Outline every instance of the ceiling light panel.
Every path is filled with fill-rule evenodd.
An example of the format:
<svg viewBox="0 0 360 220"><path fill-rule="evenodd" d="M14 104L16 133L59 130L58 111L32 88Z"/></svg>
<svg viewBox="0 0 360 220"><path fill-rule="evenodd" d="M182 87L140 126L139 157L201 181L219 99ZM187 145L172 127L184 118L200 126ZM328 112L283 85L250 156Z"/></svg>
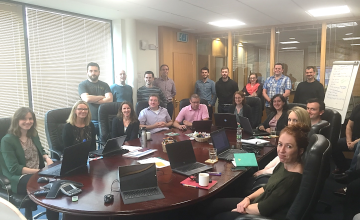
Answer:
<svg viewBox="0 0 360 220"><path fill-rule="evenodd" d="M346 5L342 5L344 6L329 7L325 8L321 8L309 10L306 12L310 15L314 17L328 16L341 14L350 13L350 10L348 6Z"/></svg>
<svg viewBox="0 0 360 220"><path fill-rule="evenodd" d="M233 19L229 19L225 20L221 20L212 22L209 22L210 25L212 25L220 27L232 27L236 26L245 25L245 23L241 22L241 21Z"/></svg>
<svg viewBox="0 0 360 220"><path fill-rule="evenodd" d="M278 42L281 44L288 44L301 43L298 41L287 41L283 42Z"/></svg>

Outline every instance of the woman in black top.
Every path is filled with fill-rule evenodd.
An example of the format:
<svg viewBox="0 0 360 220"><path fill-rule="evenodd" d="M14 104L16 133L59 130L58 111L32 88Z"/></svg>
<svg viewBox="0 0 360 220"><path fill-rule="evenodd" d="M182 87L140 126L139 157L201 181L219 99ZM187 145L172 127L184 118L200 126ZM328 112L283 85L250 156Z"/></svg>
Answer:
<svg viewBox="0 0 360 220"><path fill-rule="evenodd" d="M122 136L126 134L127 136L125 140L127 141L130 140L138 138L139 126L140 124L136 115L133 107L129 102L125 101L123 101L118 111L117 117L114 118L112 122L112 138Z"/></svg>
<svg viewBox="0 0 360 220"><path fill-rule="evenodd" d="M270 102L270 108L271 112L267 117L265 121L261 124L260 123L259 130L261 130L266 131L270 133L271 130L270 127L274 127L278 134L286 125L287 127L288 118L287 113L288 107L287 102L284 96L280 94L275 94L272 98Z"/></svg>
<svg viewBox="0 0 360 220"><path fill-rule="evenodd" d="M229 113L231 114L235 114L236 116L237 123L240 123L239 115L240 116L248 118L252 126L253 124L252 117L251 108L250 106L246 104L246 101L244 93L241 91L236 91L233 96L233 106L232 104L229 108Z"/></svg>
<svg viewBox="0 0 360 220"><path fill-rule="evenodd" d="M65 148L76 144L88 141L92 142L91 143L91 150L96 150L96 133L95 128L91 120L91 113L89 110L89 105L84 101L80 100L75 103L68 118L64 127L62 137Z"/></svg>

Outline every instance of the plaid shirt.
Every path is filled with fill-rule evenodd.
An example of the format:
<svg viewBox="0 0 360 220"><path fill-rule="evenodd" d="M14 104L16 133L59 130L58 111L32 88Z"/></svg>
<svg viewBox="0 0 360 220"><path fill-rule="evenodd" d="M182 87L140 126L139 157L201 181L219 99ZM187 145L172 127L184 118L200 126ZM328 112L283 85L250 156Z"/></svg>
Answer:
<svg viewBox="0 0 360 220"><path fill-rule="evenodd" d="M268 77L264 84L263 88L267 90L267 95L269 96L270 100L274 95L279 94L284 94L285 92L285 90L291 90L292 87L291 80L290 78L284 75L281 75L281 76L276 82L275 77L276 76L272 76ZM270 107L270 103L267 101L266 100L265 105L266 107Z"/></svg>

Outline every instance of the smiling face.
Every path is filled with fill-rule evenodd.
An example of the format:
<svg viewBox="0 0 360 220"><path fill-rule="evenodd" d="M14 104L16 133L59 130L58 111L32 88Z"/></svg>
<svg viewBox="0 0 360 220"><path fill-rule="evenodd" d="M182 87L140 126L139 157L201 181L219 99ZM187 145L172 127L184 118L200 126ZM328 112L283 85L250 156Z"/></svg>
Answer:
<svg viewBox="0 0 360 220"><path fill-rule="evenodd" d="M303 149L299 149L293 136L285 132L280 135L277 147L277 153L281 162L285 164L289 164L293 163L298 162L303 152Z"/></svg>
<svg viewBox="0 0 360 220"><path fill-rule="evenodd" d="M235 94L235 97L234 97L236 105L242 104L243 100L243 97L240 95L239 94Z"/></svg>
<svg viewBox="0 0 360 220"><path fill-rule="evenodd" d="M129 105L125 104L123 104L122 107L122 112L123 116L127 118L130 117L131 111L131 109Z"/></svg>
<svg viewBox="0 0 360 220"><path fill-rule="evenodd" d="M100 72L97 66L90 66L89 65L87 74L89 79L90 80L93 82L97 82L100 74Z"/></svg>
<svg viewBox="0 0 360 220"><path fill-rule="evenodd" d="M77 118L85 119L87 117L89 109L88 108L85 104L79 104L76 109L76 114Z"/></svg>
<svg viewBox="0 0 360 220"><path fill-rule="evenodd" d="M274 110L280 111L282 110L285 103L282 101L280 97L277 97L273 99L273 107L276 109Z"/></svg>
<svg viewBox="0 0 360 220"><path fill-rule="evenodd" d="M145 79L145 85L147 86L151 86L154 80L154 76L153 78L152 74L145 74L144 81Z"/></svg>
<svg viewBox="0 0 360 220"><path fill-rule="evenodd" d="M249 78L249 80L252 85L256 84L257 79L256 75L250 75Z"/></svg>
<svg viewBox="0 0 360 220"><path fill-rule="evenodd" d="M277 76L281 76L282 72L283 74L283 69L281 65L275 65L274 68L274 75Z"/></svg>
<svg viewBox="0 0 360 220"><path fill-rule="evenodd" d="M291 111L288 117L288 125L290 125L298 123L298 118L296 114L294 114L296 113L292 111L292 113Z"/></svg>
<svg viewBox="0 0 360 220"><path fill-rule="evenodd" d="M157 110L159 106L159 102L157 97L155 96L151 96L149 99L148 103L150 108L154 110Z"/></svg>
<svg viewBox="0 0 360 220"><path fill-rule="evenodd" d="M319 120L321 116L324 112L323 109L321 112L320 109L320 104L316 102L312 102L314 103L308 103L307 106L307 111L309 114L310 118L312 121L317 120Z"/></svg>
<svg viewBox="0 0 360 220"><path fill-rule="evenodd" d="M201 70L201 74L204 80L209 77L209 72L206 70Z"/></svg>
<svg viewBox="0 0 360 220"><path fill-rule="evenodd" d="M316 75L315 71L311 68L310 69L306 69L306 73L305 74L308 82L313 82L315 79L315 75Z"/></svg>
<svg viewBox="0 0 360 220"><path fill-rule="evenodd" d="M25 116L24 118L19 120L19 126L22 131L26 131L26 132L33 126L34 122L34 120L32 115L29 111Z"/></svg>

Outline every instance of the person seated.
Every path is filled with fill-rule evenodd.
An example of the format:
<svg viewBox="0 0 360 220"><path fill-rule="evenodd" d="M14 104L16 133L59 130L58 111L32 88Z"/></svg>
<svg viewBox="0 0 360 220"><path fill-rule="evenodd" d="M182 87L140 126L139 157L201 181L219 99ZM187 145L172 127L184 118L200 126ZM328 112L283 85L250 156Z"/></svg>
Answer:
<svg viewBox="0 0 360 220"><path fill-rule="evenodd" d="M309 131L309 126L299 123L294 125L286 126L280 133L277 149L277 153L280 159L280 163L275 168L273 174L266 185L244 198L219 198L214 200L208 207L207 215L216 217L212 218L216 220L231 219L235 219L242 214L249 214L265 216L274 219L284 219L299 190L302 177L303 169L302 156L308 145L308 140L307 136Z"/></svg>
<svg viewBox="0 0 360 220"><path fill-rule="evenodd" d="M253 125L253 121L252 117L251 108L250 106L246 104L246 101L244 93L241 91L236 91L233 96L233 106L232 104L229 108L229 113L234 114L236 115L236 119L238 124L240 124L240 121L239 116L245 117L248 118L251 124L252 125Z"/></svg>
<svg viewBox="0 0 360 220"><path fill-rule="evenodd" d="M319 99L317 98L314 98L307 100L307 111L309 114L311 122L311 126L316 124L320 122L322 120L321 117L325 110L325 103Z"/></svg>
<svg viewBox="0 0 360 220"><path fill-rule="evenodd" d="M126 101L125 101L123 102L122 102L118 110L117 116L113 118L112 123L112 133L111 137L113 138L118 137L125 135L127 135L125 141L127 141L138 138L139 128L140 123L136 116L134 109L131 103Z"/></svg>
<svg viewBox="0 0 360 220"><path fill-rule="evenodd" d="M271 127L275 127L276 132L280 132L287 124L288 119L287 114L288 107L287 102L284 96L280 94L276 94L271 98L270 105L270 113L262 124L259 125L258 129L270 133L271 131Z"/></svg>
<svg viewBox="0 0 360 220"><path fill-rule="evenodd" d="M187 126L192 127L192 121L208 120L209 118L208 110L206 105L202 104L200 104L200 98L197 94L193 94L190 98L190 105L183 107L176 118L174 122L173 126L179 129L183 130L187 129ZM183 125L180 124L182 121Z"/></svg>
<svg viewBox="0 0 360 220"><path fill-rule="evenodd" d="M288 126L299 123L309 126L310 129L311 125L311 124L308 112L304 109L301 107L296 106L294 107L288 111ZM263 174L272 174L274 169L278 164L280 161L279 157L277 155L270 163L265 166L265 168L256 172L252 175L256 177Z"/></svg>
<svg viewBox="0 0 360 220"><path fill-rule="evenodd" d="M90 143L91 150L96 150L96 133L94 124L91 121L91 113L89 110L89 106L87 102L80 100L75 103L71 111L69 116L63 129L62 138L64 144L64 148L77 144L88 141L92 142Z"/></svg>
<svg viewBox="0 0 360 220"><path fill-rule="evenodd" d="M164 130L168 130L169 128L173 123L168 113L167 109L159 106L159 96L156 94L151 94L149 97L148 101L149 107L142 110L139 115L138 119L140 123L140 128L144 128L149 131L149 132L154 133Z"/></svg>
<svg viewBox="0 0 360 220"><path fill-rule="evenodd" d="M258 97L261 99L262 105L262 110L264 110L264 106L265 102L264 98L262 94L263 90L263 84L258 82L258 77L256 73L250 73L248 80L248 82L245 87L241 90L244 92L245 96Z"/></svg>
<svg viewBox="0 0 360 220"><path fill-rule="evenodd" d="M2 173L10 180L11 186L11 191L14 193L27 195L26 187L28 182L32 175L36 173L45 166L44 161L49 165L53 163L50 157L46 154L42 145L36 129L36 118L34 112L29 107L22 107L17 110L12 118L10 127L7 134L1 139L0 158ZM49 220L58 219L59 213L46 209L47 217Z"/></svg>

